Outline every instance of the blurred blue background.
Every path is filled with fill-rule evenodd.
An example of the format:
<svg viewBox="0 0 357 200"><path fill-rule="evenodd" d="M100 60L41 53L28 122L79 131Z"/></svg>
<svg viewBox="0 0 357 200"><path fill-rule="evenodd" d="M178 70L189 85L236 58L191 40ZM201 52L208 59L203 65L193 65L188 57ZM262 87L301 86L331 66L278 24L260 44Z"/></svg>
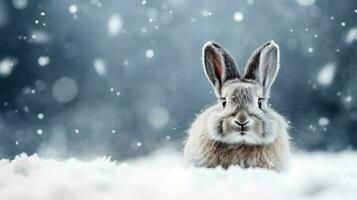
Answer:
<svg viewBox="0 0 357 200"><path fill-rule="evenodd" d="M188 127L198 112L206 105L217 101L201 67L201 47L208 40L214 40L229 50L234 56L242 71L251 52L265 41L274 40L281 46L281 70L274 85L270 102L274 108L290 120L292 140L298 149L311 150L338 151L357 148L357 109L356 105L357 81L357 1L353 0L236 0L232 1L200 0L195 1L183 0L126 0L0 0L0 157L11 157L22 152L35 153L48 157L63 157L80 156L85 158L106 155L119 159L144 155L154 150L170 145L180 149Z"/></svg>

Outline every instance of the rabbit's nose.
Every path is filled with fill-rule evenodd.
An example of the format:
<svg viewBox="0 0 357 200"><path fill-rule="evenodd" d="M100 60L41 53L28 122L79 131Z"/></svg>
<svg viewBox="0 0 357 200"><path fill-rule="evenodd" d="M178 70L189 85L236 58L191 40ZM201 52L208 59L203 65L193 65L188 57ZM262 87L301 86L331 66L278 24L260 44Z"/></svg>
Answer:
<svg viewBox="0 0 357 200"><path fill-rule="evenodd" d="M250 122L247 120L244 122L243 123L238 121L239 120L235 120L235 123L240 126L243 127L245 126Z"/></svg>

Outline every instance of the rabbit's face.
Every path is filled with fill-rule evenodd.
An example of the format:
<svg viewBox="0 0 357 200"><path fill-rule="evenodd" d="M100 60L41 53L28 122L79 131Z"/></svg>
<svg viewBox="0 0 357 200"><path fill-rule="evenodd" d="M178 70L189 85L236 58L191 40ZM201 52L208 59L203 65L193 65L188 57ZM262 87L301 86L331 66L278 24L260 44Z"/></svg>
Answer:
<svg viewBox="0 0 357 200"><path fill-rule="evenodd" d="M239 81L235 81L225 85L222 91L222 99L218 100L217 110L208 119L208 132L212 139L226 143L261 144L271 143L276 137L275 133L272 128L274 122L270 122L269 117L269 109L266 105L266 100L263 94L263 90L259 84Z"/></svg>
<svg viewBox="0 0 357 200"><path fill-rule="evenodd" d="M206 43L203 49L203 57L204 69L208 79L214 88L219 103L213 108L215 109L207 119L208 135L214 140L226 143L264 144L272 142L277 136L279 126L276 121L272 109L267 106L267 99L269 96L271 86L274 81L279 69L279 48L272 40L259 48L253 53L246 67L243 78L240 76L233 57L224 49L217 44L212 42Z"/></svg>

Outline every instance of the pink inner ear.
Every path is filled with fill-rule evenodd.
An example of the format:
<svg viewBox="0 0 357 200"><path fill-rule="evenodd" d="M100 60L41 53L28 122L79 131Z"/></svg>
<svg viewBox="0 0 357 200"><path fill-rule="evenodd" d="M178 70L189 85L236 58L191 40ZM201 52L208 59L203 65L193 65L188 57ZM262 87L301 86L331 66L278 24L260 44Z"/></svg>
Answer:
<svg viewBox="0 0 357 200"><path fill-rule="evenodd" d="M213 55L213 60L214 70L216 77L220 80L222 79L222 75L223 71L222 64L220 56L215 53Z"/></svg>

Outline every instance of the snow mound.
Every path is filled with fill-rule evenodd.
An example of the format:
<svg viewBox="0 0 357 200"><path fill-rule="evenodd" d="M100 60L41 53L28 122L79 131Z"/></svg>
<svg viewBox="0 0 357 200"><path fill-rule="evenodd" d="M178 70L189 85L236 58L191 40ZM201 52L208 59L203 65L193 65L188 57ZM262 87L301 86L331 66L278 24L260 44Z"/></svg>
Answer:
<svg viewBox="0 0 357 200"><path fill-rule="evenodd" d="M124 163L110 161L109 157L88 161L73 159L62 161L41 158L36 155L30 156L23 154L19 155L13 160L0 160L0 199L9 200L21 199L32 200L68 200L81 199L92 200L121 199L125 200L136 199L154 200L181 199L203 199L207 200L228 199L275 199L319 199L323 200L334 199L355 199L357 194L357 152L347 152L335 154L331 153L300 153L292 156L290 170L279 174L274 172L261 169L242 169L238 167L232 167L226 171L220 168L212 169L195 168L186 165L180 153L167 152L158 154Z"/></svg>

